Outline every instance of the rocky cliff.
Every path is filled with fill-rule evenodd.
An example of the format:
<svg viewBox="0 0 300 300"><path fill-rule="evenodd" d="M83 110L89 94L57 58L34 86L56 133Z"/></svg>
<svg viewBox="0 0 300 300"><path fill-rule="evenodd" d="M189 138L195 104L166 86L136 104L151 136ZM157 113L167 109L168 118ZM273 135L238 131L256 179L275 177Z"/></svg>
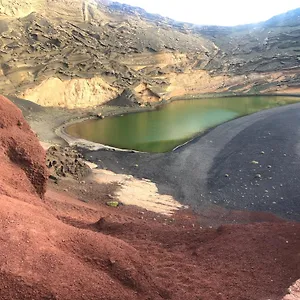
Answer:
<svg viewBox="0 0 300 300"><path fill-rule="evenodd" d="M66 0L60 1L42 0L12 1L2 0L0 6L0 92L7 95L14 95L47 106L57 106L73 108L93 106L105 103L115 98L126 90L130 90L137 103L151 102L178 97L211 93L227 93L231 94L250 93L298 93L300 81L299 67L300 51L300 9L273 18L263 23L234 27L202 26L176 22L170 19L147 13L141 9L107 1L85 0Z"/></svg>

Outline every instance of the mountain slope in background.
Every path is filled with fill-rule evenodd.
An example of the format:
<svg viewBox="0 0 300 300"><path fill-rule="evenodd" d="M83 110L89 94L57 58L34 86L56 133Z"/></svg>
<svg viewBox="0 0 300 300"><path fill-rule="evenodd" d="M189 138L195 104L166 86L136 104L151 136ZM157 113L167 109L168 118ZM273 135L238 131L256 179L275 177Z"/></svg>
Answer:
<svg viewBox="0 0 300 300"><path fill-rule="evenodd" d="M129 89L139 104L189 95L196 96L211 93L299 93L300 25L300 9L275 17L264 23L234 27L200 26L177 22L170 19L150 14L141 9L109 1L83 0L67 0L59 1L41 0L13 1L3 0L0 5L0 91L4 94L17 96L46 106L85 107L106 103Z"/></svg>

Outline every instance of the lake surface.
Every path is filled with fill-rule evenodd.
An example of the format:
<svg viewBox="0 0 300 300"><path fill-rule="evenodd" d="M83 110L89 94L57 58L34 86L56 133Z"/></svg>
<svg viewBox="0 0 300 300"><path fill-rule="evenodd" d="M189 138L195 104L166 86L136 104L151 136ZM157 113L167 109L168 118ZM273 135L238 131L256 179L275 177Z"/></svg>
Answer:
<svg viewBox="0 0 300 300"><path fill-rule="evenodd" d="M154 111L136 113L99 120L90 120L70 125L66 130L67 133L75 137L119 148L136 150L148 152L167 152L182 144L208 129L222 123L244 115L250 114L261 110L283 105L299 102L299 98L291 97L255 96L251 97L234 97L176 101L158 108Z"/></svg>

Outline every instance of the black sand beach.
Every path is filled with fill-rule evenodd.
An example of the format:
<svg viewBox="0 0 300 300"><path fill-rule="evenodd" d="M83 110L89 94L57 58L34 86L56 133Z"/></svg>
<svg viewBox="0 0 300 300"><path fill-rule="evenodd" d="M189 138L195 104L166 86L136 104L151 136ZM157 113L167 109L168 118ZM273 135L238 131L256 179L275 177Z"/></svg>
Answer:
<svg viewBox="0 0 300 300"><path fill-rule="evenodd" d="M232 209L270 212L284 218L300 221L300 207L299 194L300 178L298 174L300 166L299 153L299 144L300 104L293 104L264 111L228 122L217 127L201 137L197 138L188 144L171 153L160 154L124 153L103 150L97 151L85 151L86 158L98 164L99 168L107 168L118 173L126 173L142 178L148 178L158 184L160 192L170 194L182 203L189 205L198 212L219 205Z"/></svg>

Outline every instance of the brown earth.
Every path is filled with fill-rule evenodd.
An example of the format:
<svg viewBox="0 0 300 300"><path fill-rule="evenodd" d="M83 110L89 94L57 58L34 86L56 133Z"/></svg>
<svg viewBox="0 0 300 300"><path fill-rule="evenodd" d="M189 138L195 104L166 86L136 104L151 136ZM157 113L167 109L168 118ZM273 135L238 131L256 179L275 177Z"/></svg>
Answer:
<svg viewBox="0 0 300 300"><path fill-rule="evenodd" d="M132 102L142 106L178 97L203 97L213 93L224 95L247 94L279 94L286 93L299 94L300 80L299 69L300 33L300 8L261 23L236 27L202 26L177 22L173 20L150 14L139 8L108 1L84 0L65 0L57 1L43 0L13 1L3 0L0 4L0 93L33 101L43 106L51 106L72 108L85 108L103 104L120 97L126 99L130 106Z"/></svg>
<svg viewBox="0 0 300 300"><path fill-rule="evenodd" d="M236 225L223 225L216 228L209 228L206 220L187 211L181 211L171 217L150 213L134 207L124 206L113 208L105 206L108 196L116 187L112 185L101 185L93 186L91 182L87 181L81 185L71 179L67 179L60 184L51 183L42 201L39 196L44 196L47 170L44 165L45 155L19 110L2 97L0 102L1 106L1 163L0 184L1 188L0 237L2 244L0 259L0 299L181 299L282 299L288 287L300 277L300 224L283 221L269 215L251 213L251 218L261 222L252 224ZM233 211L234 216L240 216L240 222L244 222L250 215ZM212 217L217 214L217 210L211 213Z"/></svg>

